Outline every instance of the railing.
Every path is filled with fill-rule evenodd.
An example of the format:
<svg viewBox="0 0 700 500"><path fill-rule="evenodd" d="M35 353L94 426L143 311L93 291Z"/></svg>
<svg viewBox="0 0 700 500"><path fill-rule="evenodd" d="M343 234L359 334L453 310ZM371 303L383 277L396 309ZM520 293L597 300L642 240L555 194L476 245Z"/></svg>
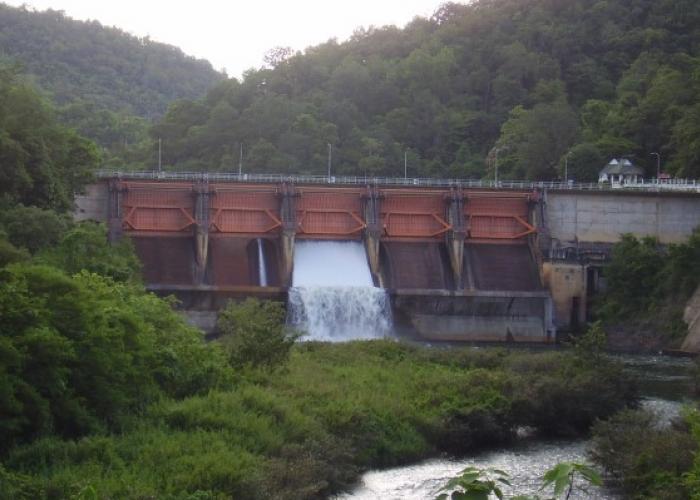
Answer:
<svg viewBox="0 0 700 500"><path fill-rule="evenodd" d="M459 188L473 188L519 190L532 190L536 189L557 190L612 191L639 191L658 192L663 191L700 192L700 181L675 179L667 183L654 181L638 183L621 184L599 183L583 183L552 181L480 180L470 179L403 178L381 177L347 176L290 175L280 174L244 174L221 172L164 172L150 171L128 172L101 170L96 173L98 178L109 179L140 180L171 180L218 182L315 184L322 185L348 185L400 187Z"/></svg>

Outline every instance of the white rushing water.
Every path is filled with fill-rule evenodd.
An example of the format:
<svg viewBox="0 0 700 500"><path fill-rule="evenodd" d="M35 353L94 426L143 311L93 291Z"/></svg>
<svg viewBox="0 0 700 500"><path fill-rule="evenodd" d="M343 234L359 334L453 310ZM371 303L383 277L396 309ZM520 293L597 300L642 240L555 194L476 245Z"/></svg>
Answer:
<svg viewBox="0 0 700 500"><path fill-rule="evenodd" d="M263 246L263 240L258 237L257 242L258 257L259 277L259 286L268 286L267 272Z"/></svg>
<svg viewBox="0 0 700 500"><path fill-rule="evenodd" d="M363 244L359 242L302 241L296 243L294 254L294 269L288 303L288 322L306 334L303 340L338 341L387 337L391 329L390 305L386 292L382 289L374 287Z"/></svg>
<svg viewBox="0 0 700 500"><path fill-rule="evenodd" d="M562 461L586 462L586 441L537 441L524 442L510 448L487 452L459 460L435 459L408 466L385 470L368 472L363 476L361 485L352 492L337 496L335 500L426 500L436 498L443 486L468 466L472 466L482 469L494 468L507 471L512 486L501 486L506 498L520 494L539 494L546 498L551 489L546 492L539 491L542 476L546 471ZM602 488L596 488L578 481L576 489L571 496L571 500L612 500L618 498L615 494ZM585 487L588 491L581 491L578 487Z"/></svg>
<svg viewBox="0 0 700 500"><path fill-rule="evenodd" d="M503 488L506 497L516 494L537 494L550 493L551 489L546 492L539 491L542 476L546 470L563 461L588 462L586 450L590 443L584 440L564 441L544 441L527 438L508 448L490 451L459 459L435 459L407 466L384 470L371 471L363 475L361 483L354 491L337 496L335 500L422 500L435 498L446 483L469 465L482 469L497 468L507 472L512 486ZM636 374L645 396L641 402L642 408L654 412L661 427L671 425L671 421L679 416L683 405L682 400L691 391L689 371L692 365L687 359L645 356L624 356L620 358L628 370ZM575 490L570 498L578 500L618 500L622 495L605 487L594 487L578 482L578 486L586 486L588 491Z"/></svg>

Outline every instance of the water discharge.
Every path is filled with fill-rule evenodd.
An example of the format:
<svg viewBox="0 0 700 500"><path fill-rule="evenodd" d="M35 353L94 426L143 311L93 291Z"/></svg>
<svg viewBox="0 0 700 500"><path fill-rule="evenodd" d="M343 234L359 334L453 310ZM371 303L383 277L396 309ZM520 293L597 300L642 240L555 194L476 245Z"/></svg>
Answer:
<svg viewBox="0 0 700 500"><path fill-rule="evenodd" d="M363 244L359 242L302 241L295 244L292 287L289 291L288 308L288 323L307 333L304 340L339 341L387 337L391 329L390 304L385 290L374 287Z"/></svg>
<svg viewBox="0 0 700 500"><path fill-rule="evenodd" d="M379 498L389 500L422 500L437 497L443 485L469 465L482 469L495 468L507 471L512 487L503 487L506 497L517 494L540 494L541 477L546 470L563 461L587 462L587 449L590 443L584 440L566 441L542 441L533 437L521 440L508 448L494 450L459 459L435 459L407 466L369 472L364 475L361 483L354 491L336 496L334 500L373 500ZM671 425L671 420L679 416L683 405L681 400L690 393L692 362L686 359L651 356L618 356L626 370L637 375L644 398L641 402L642 407L657 414L661 426ZM587 494L580 491L572 493L571 500L616 500L623 497L617 492L605 487L589 487Z"/></svg>
<svg viewBox="0 0 700 500"><path fill-rule="evenodd" d="M264 287L268 285L267 273L266 264L263 245L263 241L261 238L257 238L257 243L259 275L259 285Z"/></svg>

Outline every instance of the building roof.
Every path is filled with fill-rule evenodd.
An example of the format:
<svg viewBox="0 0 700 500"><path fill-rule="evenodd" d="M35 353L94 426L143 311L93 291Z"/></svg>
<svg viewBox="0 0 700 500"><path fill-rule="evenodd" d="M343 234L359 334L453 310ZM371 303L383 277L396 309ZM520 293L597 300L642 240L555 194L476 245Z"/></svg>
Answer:
<svg viewBox="0 0 700 500"><path fill-rule="evenodd" d="M614 175L643 175L643 169L639 167L634 166L628 159L624 158L619 160L613 159L602 169L601 174Z"/></svg>

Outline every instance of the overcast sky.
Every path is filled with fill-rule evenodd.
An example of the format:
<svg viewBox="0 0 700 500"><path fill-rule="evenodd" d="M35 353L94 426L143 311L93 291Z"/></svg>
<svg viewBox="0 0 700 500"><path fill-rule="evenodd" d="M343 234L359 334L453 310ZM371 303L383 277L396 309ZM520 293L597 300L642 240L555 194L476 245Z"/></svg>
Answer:
<svg viewBox="0 0 700 500"><path fill-rule="evenodd" d="M225 1L203 0L196 1L130 0L111 1L95 0L3 0L7 3L17 6L24 4L31 8L62 10L69 16L81 20L94 19L107 26L116 26L136 36L149 36L154 40L178 46L187 54L209 60L216 69L225 69L230 76L239 76L248 68L261 66L264 54L273 47L289 46L298 51L336 37L340 41L347 39L357 27L380 26L389 24L403 26L416 16L429 17L444 0L269 0Z"/></svg>

